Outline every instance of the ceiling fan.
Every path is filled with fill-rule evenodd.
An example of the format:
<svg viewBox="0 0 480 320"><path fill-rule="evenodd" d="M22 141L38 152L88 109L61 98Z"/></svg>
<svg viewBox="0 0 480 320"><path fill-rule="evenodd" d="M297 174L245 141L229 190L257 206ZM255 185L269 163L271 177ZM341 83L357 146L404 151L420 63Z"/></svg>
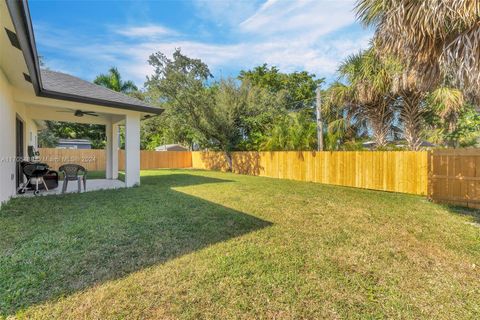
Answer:
<svg viewBox="0 0 480 320"><path fill-rule="evenodd" d="M99 115L92 111L83 111L79 109L75 110L71 109L68 109L68 111L66 110L58 111L56 112L73 112L73 114L77 117L83 117L85 115L93 116L97 117Z"/></svg>

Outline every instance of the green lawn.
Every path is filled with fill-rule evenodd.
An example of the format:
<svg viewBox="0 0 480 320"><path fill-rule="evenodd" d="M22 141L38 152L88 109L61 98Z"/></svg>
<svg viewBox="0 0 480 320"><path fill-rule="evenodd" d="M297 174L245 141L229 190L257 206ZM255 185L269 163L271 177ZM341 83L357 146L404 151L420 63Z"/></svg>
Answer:
<svg viewBox="0 0 480 320"><path fill-rule="evenodd" d="M87 174L87 178L90 179L105 179L106 177L106 172L104 171L88 171Z"/></svg>
<svg viewBox="0 0 480 320"><path fill-rule="evenodd" d="M0 210L0 317L16 315L20 318L65 319L196 319L201 318L234 319L268 318L273 319L334 318L474 319L480 316L480 215L471 211L451 209L430 203L421 197L316 184L193 170L158 170L142 172L142 185L136 188L18 199L11 201Z"/></svg>
<svg viewBox="0 0 480 320"><path fill-rule="evenodd" d="M105 179L106 177L106 172L104 171L88 171L87 174L87 178L88 180L95 179ZM119 180L125 181L124 180L124 172L119 172ZM63 175L60 171L59 175L59 179L61 180L63 179Z"/></svg>

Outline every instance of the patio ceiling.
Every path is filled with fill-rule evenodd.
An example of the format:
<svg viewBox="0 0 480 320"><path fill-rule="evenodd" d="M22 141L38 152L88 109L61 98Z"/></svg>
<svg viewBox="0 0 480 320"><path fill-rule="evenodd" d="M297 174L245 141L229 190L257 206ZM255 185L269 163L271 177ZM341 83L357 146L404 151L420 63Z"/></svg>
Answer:
<svg viewBox="0 0 480 320"><path fill-rule="evenodd" d="M49 120L78 123L91 124L99 124L104 125L114 123L122 123L125 119L125 115L114 114L105 112L106 111L94 107L78 108L70 106L67 102L64 107L48 106L43 105L26 103L27 113L32 120ZM75 116L75 111L77 110L94 112L96 116L91 115Z"/></svg>

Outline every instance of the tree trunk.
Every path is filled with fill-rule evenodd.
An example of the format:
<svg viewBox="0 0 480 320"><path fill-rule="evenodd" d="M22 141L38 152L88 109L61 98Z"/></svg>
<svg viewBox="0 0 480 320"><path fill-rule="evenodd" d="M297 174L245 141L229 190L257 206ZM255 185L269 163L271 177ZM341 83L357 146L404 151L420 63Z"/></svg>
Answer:
<svg viewBox="0 0 480 320"><path fill-rule="evenodd" d="M388 132L387 132L384 130L373 130L375 131L373 135L377 150L379 147L380 149L385 147L387 144L387 140Z"/></svg>
<svg viewBox="0 0 480 320"><path fill-rule="evenodd" d="M452 137L452 133L457 129L457 120L458 120L455 114L453 113L451 113L447 119L448 125L448 131L449 137L447 142L447 146L449 147L456 148L458 147L458 141Z"/></svg>
<svg viewBox="0 0 480 320"><path fill-rule="evenodd" d="M388 135L390 131L393 117L393 113L389 104L385 102L381 102L367 106L366 105L367 116L371 124L372 129L373 133L373 138L377 148L383 148L387 145L387 141Z"/></svg>
<svg viewBox="0 0 480 320"><path fill-rule="evenodd" d="M415 151L419 150L421 145L421 137L423 118L423 111L420 103L421 101L421 95L418 93L409 91L411 92L403 92L403 105L400 113L400 117L404 127L404 138L406 139L409 149Z"/></svg>
<svg viewBox="0 0 480 320"><path fill-rule="evenodd" d="M227 160L228 167L227 171L229 172L233 172L233 162L232 155L230 151L225 151L225 155Z"/></svg>

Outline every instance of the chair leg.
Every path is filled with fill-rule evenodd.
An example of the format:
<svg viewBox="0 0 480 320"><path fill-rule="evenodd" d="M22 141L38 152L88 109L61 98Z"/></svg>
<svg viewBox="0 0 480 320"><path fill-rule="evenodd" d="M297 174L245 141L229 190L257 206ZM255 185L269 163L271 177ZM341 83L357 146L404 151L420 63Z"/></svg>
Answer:
<svg viewBox="0 0 480 320"><path fill-rule="evenodd" d="M41 178L46 191L50 191L49 190L45 181L43 177Z"/></svg>
<svg viewBox="0 0 480 320"><path fill-rule="evenodd" d="M67 189L68 181L67 179L64 179L62 189L62 193L65 193Z"/></svg>
<svg viewBox="0 0 480 320"><path fill-rule="evenodd" d="M85 176L83 178L84 191L86 191L86 180L87 180Z"/></svg>
<svg viewBox="0 0 480 320"><path fill-rule="evenodd" d="M27 187L30 183L31 182L31 178L29 178L26 183L25 183L21 189L21 192L24 193L26 191Z"/></svg>
<svg viewBox="0 0 480 320"><path fill-rule="evenodd" d="M81 179L79 176L77 180L78 184L78 193L82 192L81 191Z"/></svg>

